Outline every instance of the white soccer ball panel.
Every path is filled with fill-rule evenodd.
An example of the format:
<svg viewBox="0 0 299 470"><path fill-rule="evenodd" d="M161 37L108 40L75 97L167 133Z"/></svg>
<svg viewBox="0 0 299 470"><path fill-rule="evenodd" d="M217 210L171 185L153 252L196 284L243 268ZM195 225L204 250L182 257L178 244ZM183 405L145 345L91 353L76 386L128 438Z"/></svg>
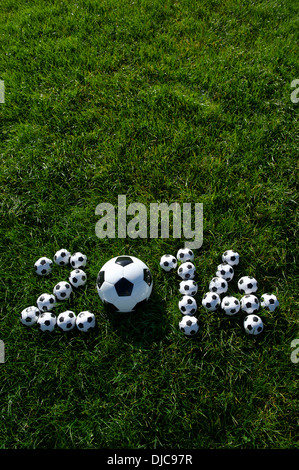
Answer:
<svg viewBox="0 0 299 470"><path fill-rule="evenodd" d="M114 285L106 281L104 281L100 289L97 285L97 287L98 293L102 301L112 303L116 300L118 296Z"/></svg>
<svg viewBox="0 0 299 470"><path fill-rule="evenodd" d="M114 306L121 312L128 312L133 311L133 310L135 306L138 301L130 296L126 297L118 297L113 303Z"/></svg>
<svg viewBox="0 0 299 470"><path fill-rule="evenodd" d="M151 294L153 286L153 283L149 286L142 278L142 280L135 284L134 285L133 290L131 295L136 301L136 303L144 300L149 298Z"/></svg>

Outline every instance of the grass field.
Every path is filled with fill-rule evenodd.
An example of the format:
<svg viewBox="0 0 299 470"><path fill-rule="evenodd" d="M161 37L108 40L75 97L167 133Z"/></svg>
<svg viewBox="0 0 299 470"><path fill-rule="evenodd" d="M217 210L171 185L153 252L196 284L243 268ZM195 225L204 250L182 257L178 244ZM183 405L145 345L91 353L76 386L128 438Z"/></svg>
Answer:
<svg viewBox="0 0 299 470"><path fill-rule="evenodd" d="M0 174L1 194L0 338L5 344L5 363L0 364L0 447L7 449L47 448L222 449L298 448L298 363L291 360L291 342L299 337L298 318L297 217L298 185L298 105L291 100L291 82L298 77L298 3L294 0L245 1L95 0L60 1L56 0L1 0L1 35L0 78L5 83L5 102L0 104L1 128ZM95 233L96 205L107 201L117 207L118 195L126 195L128 204L138 201L148 207L152 202L204 203L203 246L195 252L199 333L190 340L179 331L178 275L161 271L159 261L164 252L174 254L183 246L184 238L98 238ZM56 267L48 278L36 277L32 265L41 256L51 257L62 247L88 255L88 282L66 305L77 313L88 309L96 314L97 328L86 335L74 330L66 334L56 328L51 335L20 324L20 312L59 281L68 277L69 269ZM230 284L230 293L237 293L236 280L243 274L253 275L259 282L258 295L270 291L277 295L281 307L273 313L260 310L265 326L263 334L253 338L244 334L242 313L230 318L219 311L207 314L200 302L221 259L221 253L230 248L239 252L241 261ZM113 315L105 311L94 287L98 271L107 260L122 253L139 257L151 268L155 287L147 306L137 313ZM60 301L54 313L67 309Z"/></svg>

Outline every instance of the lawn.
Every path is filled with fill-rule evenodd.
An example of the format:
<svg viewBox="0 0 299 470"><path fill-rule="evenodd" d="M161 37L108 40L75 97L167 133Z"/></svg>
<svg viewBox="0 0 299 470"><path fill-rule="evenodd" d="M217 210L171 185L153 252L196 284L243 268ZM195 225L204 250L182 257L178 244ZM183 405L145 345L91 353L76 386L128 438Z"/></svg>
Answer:
<svg viewBox="0 0 299 470"><path fill-rule="evenodd" d="M0 337L5 347L5 362L0 365L0 448L7 449L160 449L241 449L298 448L298 362L291 360L291 342L299 337L298 318L297 219L298 185L298 105L291 97L291 81L299 78L298 57L298 3L292 0L247 1L93 0L62 1L54 0L2 0L0 8L0 78L5 84L5 102L0 104L0 214ZM203 203L203 245L195 251L199 331L194 338L186 338L179 329L179 279L176 272L165 273L158 264L164 253L176 254L187 240L174 237L170 229L169 238L98 238L95 233L97 204L110 203L117 209L118 195L126 195L127 205L140 202L148 209L151 203ZM69 267L56 267L45 279L34 274L33 263L42 256L52 257L61 247L87 254L87 283L66 303L60 302L55 311L56 315L67 308L75 311L90 310L96 315L96 329L85 334L79 331L42 333L36 325L27 329L20 321L20 312L44 292L51 292L55 283L68 278ZM241 257L228 291L239 298L237 280L244 275L254 276L259 282L258 296L268 291L276 294L281 306L273 313L260 309L265 331L255 338L244 333L242 312L229 318L220 309L210 314L200 304L223 254L228 248L238 251ZM147 304L137 312L114 314L103 306L95 288L98 271L107 260L123 253L141 258L153 272L154 290Z"/></svg>

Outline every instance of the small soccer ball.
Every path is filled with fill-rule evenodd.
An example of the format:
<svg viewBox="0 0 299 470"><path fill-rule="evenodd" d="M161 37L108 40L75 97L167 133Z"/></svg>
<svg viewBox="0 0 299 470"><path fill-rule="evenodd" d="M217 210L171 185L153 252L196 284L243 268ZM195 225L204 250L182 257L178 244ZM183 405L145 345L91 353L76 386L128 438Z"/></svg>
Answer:
<svg viewBox="0 0 299 470"><path fill-rule="evenodd" d="M37 322L38 318L38 317L40 313L39 309L35 306L30 306L26 308L21 312L21 319L20 317L22 324L23 324L27 326L31 326Z"/></svg>
<svg viewBox="0 0 299 470"><path fill-rule="evenodd" d="M40 275L41 276L45 276L49 274L52 270L53 263L52 260L46 257L41 257L35 262L34 266L36 274Z"/></svg>
<svg viewBox="0 0 299 470"><path fill-rule="evenodd" d="M194 254L192 250L188 248L183 248L179 249L176 256L178 261L182 263L185 262L194 260Z"/></svg>
<svg viewBox="0 0 299 470"><path fill-rule="evenodd" d="M264 327L263 322L259 316L255 315L249 315L244 318L244 328L246 333L252 335L257 335L261 333L263 331Z"/></svg>
<svg viewBox="0 0 299 470"><path fill-rule="evenodd" d="M222 261L232 266L238 265L239 263L239 253L232 250L226 250L222 255Z"/></svg>
<svg viewBox="0 0 299 470"><path fill-rule="evenodd" d="M178 275L184 280L193 279L195 276L196 269L193 263L189 261L181 264L177 271Z"/></svg>
<svg viewBox="0 0 299 470"><path fill-rule="evenodd" d="M254 295L252 294L250 294L243 296L240 301L241 310L248 314L253 314L258 312L259 308L259 302L258 298Z"/></svg>
<svg viewBox="0 0 299 470"><path fill-rule="evenodd" d="M279 307L279 302L277 298L274 294L266 294L268 293L261 295L261 304L260 302L261 307L262 307L269 310L271 312L272 312L277 308Z"/></svg>
<svg viewBox="0 0 299 470"><path fill-rule="evenodd" d="M70 263L73 269L74 268L80 268L85 267L87 262L87 258L86 255L85 255L80 252L77 252L70 256Z"/></svg>
<svg viewBox="0 0 299 470"><path fill-rule="evenodd" d="M240 308L240 303L238 299L236 297L232 296L225 296L222 300L221 304L221 308L224 312L225 314L230 316L234 315L239 312Z"/></svg>
<svg viewBox="0 0 299 470"><path fill-rule="evenodd" d="M177 266L177 261L175 257L173 255L169 254L166 254L162 256L160 260L160 267L164 270L168 272L176 268Z"/></svg>
<svg viewBox="0 0 299 470"><path fill-rule="evenodd" d="M256 292L258 288L258 284L256 279L250 276L244 276L240 278L238 282L238 288L241 293L246 294L250 294Z"/></svg>
<svg viewBox="0 0 299 470"><path fill-rule="evenodd" d="M185 315L187 314L192 315L196 312L197 308L197 303L194 297L187 295L183 295L178 304L180 311Z"/></svg>
<svg viewBox="0 0 299 470"><path fill-rule="evenodd" d="M57 320L55 314L47 311L48 312L42 312L39 316L37 323L42 331L47 331L51 332L54 330Z"/></svg>
<svg viewBox="0 0 299 470"><path fill-rule="evenodd" d="M209 291L219 294L222 294L227 292L228 288L228 282L223 278L217 276L217 277L212 278L212 279L209 284Z"/></svg>
<svg viewBox="0 0 299 470"><path fill-rule="evenodd" d="M70 298L72 292L72 288L69 282L61 281L54 286L53 293L59 301L60 300L66 300Z"/></svg>
<svg viewBox="0 0 299 470"><path fill-rule="evenodd" d="M38 297L37 302L38 310L39 308L40 312L51 311L56 305L56 299L54 295L53 294L43 293Z"/></svg>
<svg viewBox="0 0 299 470"><path fill-rule="evenodd" d="M76 325L79 330L83 332L86 332L95 327L95 315L92 313L88 311L81 311L77 316L76 321Z"/></svg>
<svg viewBox="0 0 299 470"><path fill-rule="evenodd" d="M57 318L57 325L64 331L69 331L73 329L76 325L76 316L74 312L72 311L66 310L68 311L62 312L60 313Z"/></svg>
<svg viewBox="0 0 299 470"><path fill-rule="evenodd" d="M87 281L87 276L85 272L83 270L79 269L74 269L76 270L72 270L69 276L69 281L72 285L74 287L80 287L85 285Z"/></svg>
<svg viewBox="0 0 299 470"><path fill-rule="evenodd" d="M221 263L223 264L218 265L217 269L216 274L217 277L221 277L225 279L228 282L232 280L234 275L234 271L233 267L226 263Z"/></svg>
<svg viewBox="0 0 299 470"><path fill-rule="evenodd" d="M185 314L179 323L179 329L187 336L193 336L197 333L199 329L199 325L198 320L195 316L186 315Z"/></svg>
<svg viewBox="0 0 299 470"><path fill-rule="evenodd" d="M195 296L198 290L198 284L193 280L182 280L179 285L179 292L183 295Z"/></svg>
<svg viewBox="0 0 299 470"><path fill-rule="evenodd" d="M57 251L54 256L54 261L57 265L61 266L65 266L69 264L70 257L71 255L69 251L65 249L61 249Z"/></svg>
<svg viewBox="0 0 299 470"><path fill-rule="evenodd" d="M208 311L216 311L219 307L221 303L221 301L220 297L217 293L208 291L210 292L205 293L202 299L202 304L204 308Z"/></svg>

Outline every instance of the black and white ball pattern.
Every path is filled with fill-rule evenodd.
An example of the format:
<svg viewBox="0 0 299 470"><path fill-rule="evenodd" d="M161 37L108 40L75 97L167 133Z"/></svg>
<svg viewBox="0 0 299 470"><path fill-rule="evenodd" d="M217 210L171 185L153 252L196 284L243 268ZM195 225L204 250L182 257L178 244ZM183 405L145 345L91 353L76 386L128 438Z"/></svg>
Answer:
<svg viewBox="0 0 299 470"><path fill-rule="evenodd" d="M232 250L226 250L222 255L222 261L232 266L235 266L239 264L239 260L240 258L239 253Z"/></svg>
<svg viewBox="0 0 299 470"><path fill-rule="evenodd" d="M250 276L244 276L240 278L238 282L238 288L241 293L245 294L249 294L254 293L256 292L258 288L258 284L256 279L254 277Z"/></svg>
<svg viewBox="0 0 299 470"><path fill-rule="evenodd" d="M62 248L55 253L54 257L54 261L57 265L61 266L65 266L69 264L70 257L71 255L69 251L63 248Z"/></svg>
<svg viewBox="0 0 299 470"><path fill-rule="evenodd" d="M212 279L209 284L209 291L219 294L223 294L227 292L228 288L228 283L224 278L216 276L217 277L212 278Z"/></svg>
<svg viewBox="0 0 299 470"><path fill-rule="evenodd" d="M271 312L272 312L279 307L279 302L275 294L268 294L266 293L261 296L261 300L260 304L262 308L269 310Z"/></svg>
<svg viewBox="0 0 299 470"><path fill-rule="evenodd" d="M70 282L72 286L77 288L85 285L87 281L87 276L85 272L83 270L79 269L74 269L76 270L72 270L69 276L69 282Z"/></svg>
<svg viewBox="0 0 299 470"><path fill-rule="evenodd" d="M55 294L44 293L40 295L37 300L37 306L40 311L40 312L51 311L56 305L56 299L54 295Z"/></svg>
<svg viewBox="0 0 299 470"><path fill-rule="evenodd" d="M244 318L244 324L243 322L244 328L246 333L252 335L257 335L261 333L263 331L264 327L263 322L260 317L254 314L250 315L249 315Z"/></svg>
<svg viewBox="0 0 299 470"><path fill-rule="evenodd" d="M182 263L189 261L193 261L194 259L194 253L191 249L187 248L182 248L178 250L176 257L179 262Z"/></svg>
<svg viewBox="0 0 299 470"><path fill-rule="evenodd" d="M195 296L197 294L198 290L198 285L196 281L194 280L182 280L179 285L179 292L183 295Z"/></svg>
<svg viewBox="0 0 299 470"><path fill-rule="evenodd" d="M184 315L188 314L190 315L194 315L197 310L197 303L194 297L187 295L183 295L178 304L180 310Z"/></svg>
<svg viewBox="0 0 299 470"><path fill-rule="evenodd" d="M21 312L21 317L20 319L23 325L30 326L31 326L37 322L40 312L38 308L35 306L30 306L26 308Z"/></svg>
<svg viewBox="0 0 299 470"><path fill-rule="evenodd" d="M258 312L260 306L258 298L254 295L252 294L248 294L244 296L243 296L240 301L240 304L242 311L248 314L253 314Z"/></svg>
<svg viewBox="0 0 299 470"><path fill-rule="evenodd" d="M35 262L34 266L36 274L40 275L41 276L45 276L51 273L52 269L53 263L51 259L47 257L41 257Z"/></svg>
<svg viewBox="0 0 299 470"><path fill-rule="evenodd" d="M70 256L70 264L72 268L81 268L86 266L87 262L87 256L80 252L77 252Z"/></svg>
<svg viewBox="0 0 299 470"><path fill-rule="evenodd" d="M220 297L216 292L212 292L210 291L205 293L202 299L202 304L205 309L210 312L215 311L220 307L221 301Z"/></svg>
<svg viewBox="0 0 299 470"><path fill-rule="evenodd" d="M160 260L160 267L167 272L172 271L170 270L176 269L177 265L177 260L173 255L169 254L166 254L162 256Z"/></svg>
<svg viewBox="0 0 299 470"><path fill-rule="evenodd" d="M79 330L83 332L87 332L95 327L96 319L95 321L95 316L92 312L88 311L82 311L77 315L76 320L76 325Z"/></svg>
<svg viewBox="0 0 299 470"><path fill-rule="evenodd" d="M228 282L232 280L234 276L234 271L233 267L226 263L221 263L223 264L218 265L216 272L216 276L218 277L222 277L223 278Z"/></svg>
<svg viewBox="0 0 299 470"><path fill-rule="evenodd" d="M54 329L57 321L56 316L56 315L52 312L47 311L47 312L41 312L38 318L37 323L41 331L45 331L52 332Z"/></svg>
<svg viewBox="0 0 299 470"><path fill-rule="evenodd" d="M237 314L240 310L240 303L238 299L234 296L224 296L221 302L221 308L224 312L227 315L231 316Z"/></svg>
<svg viewBox="0 0 299 470"><path fill-rule="evenodd" d="M193 263L189 261L181 264L177 271L178 274L180 278L184 280L193 279L195 276L196 269Z"/></svg>
<svg viewBox="0 0 299 470"><path fill-rule="evenodd" d="M69 299L73 291L70 283L69 282L61 281L55 285L53 290L53 294L55 295L57 299L62 301L65 300Z"/></svg>
<svg viewBox="0 0 299 470"><path fill-rule="evenodd" d="M64 331L71 331L76 325L76 316L74 312L69 310L62 312L58 315L57 320L57 325Z"/></svg>
<svg viewBox="0 0 299 470"><path fill-rule="evenodd" d="M180 322L179 323L179 327L180 331L184 333L184 335L185 335L190 337L196 335L199 329L199 324L198 320L195 316L189 315L184 315Z"/></svg>

